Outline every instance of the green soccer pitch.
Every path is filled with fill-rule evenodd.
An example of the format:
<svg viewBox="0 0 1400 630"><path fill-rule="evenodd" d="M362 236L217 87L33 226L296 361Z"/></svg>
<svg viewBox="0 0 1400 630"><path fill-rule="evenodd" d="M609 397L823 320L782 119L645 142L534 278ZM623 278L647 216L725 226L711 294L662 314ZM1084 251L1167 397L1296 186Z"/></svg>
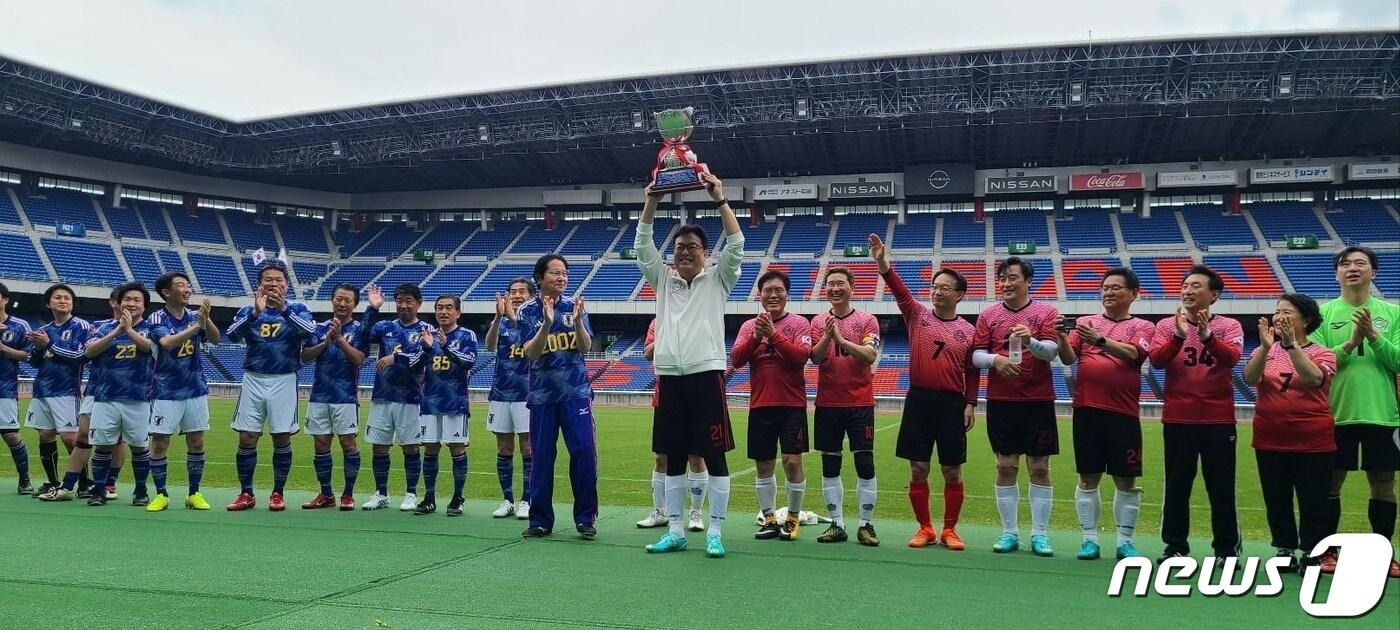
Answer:
<svg viewBox="0 0 1400 630"><path fill-rule="evenodd" d="M634 528L650 505L650 408L597 408L601 513L597 541L579 541L570 528L566 454L556 466L556 511L561 518L551 539L522 541L523 521L488 516L500 497L494 469L494 439L483 427L484 406L474 405L467 514L461 518L410 515L395 510L404 485L400 457L394 454L390 509L374 512L302 511L296 507L314 493L310 438L294 437L296 462L289 481L288 512L273 515L264 508L271 481L269 441L262 441L257 480L259 507L237 515L221 510L236 492L234 433L225 429L234 404L215 399L204 486L214 510L203 514L183 509L183 445L177 437L170 455L171 510L155 515L130 506L130 467L123 471L120 500L92 509L81 502L46 504L13 494L13 472L8 457L0 457L0 522L4 523L3 623L4 627L246 627L251 628L654 627L989 627L1035 616L1035 627L1181 626L1250 627L1320 623L1303 613L1297 601L1301 577L1287 576L1281 597L1110 598L1105 595L1114 561L1075 561L1079 538L1073 503L1075 477L1067 422L1061 425L1062 455L1053 459L1056 503L1052 524L1056 558L1036 558L1027 551L998 556L989 550L999 527L991 492L994 466L981 423L970 433L962 532L967 552L904 547L914 527L905 492L907 465L892 455L898 416L877 415L877 462L881 487L875 522L883 546L818 545L814 539L824 526L805 526L798 542L754 541L753 467L743 456L746 415L737 409L732 417L741 446L729 456L734 485L725 537L729 558L705 559L701 534L692 534L692 550L657 558L641 550L661 532ZM1241 525L1250 555L1272 556L1246 424L1240 427L1238 482ZM1141 552L1154 557L1161 549L1156 533L1161 493L1159 425L1144 424L1147 477L1137 542ZM1381 606L1362 619L1339 622L1347 627L1395 628L1400 615L1400 581L1390 580ZM1358 477L1347 485L1342 530L1367 532L1364 483ZM1193 546L1199 556L1208 553L1208 510L1200 483L1193 498ZM362 501L374 491L366 444L357 495ZM1106 479L1102 538L1112 542L1111 485ZM35 485L43 479L33 432L26 430ZM848 513L853 513L854 466L846 464ZM934 522L942 516L937 472L932 480ZM819 508L819 490L809 482L808 509ZM819 479L817 459L808 458L808 476ZM450 470L444 465L438 488L450 487ZM334 487L339 491L341 470L337 449ZM1022 529L1028 528L1029 508L1022 505Z"/></svg>

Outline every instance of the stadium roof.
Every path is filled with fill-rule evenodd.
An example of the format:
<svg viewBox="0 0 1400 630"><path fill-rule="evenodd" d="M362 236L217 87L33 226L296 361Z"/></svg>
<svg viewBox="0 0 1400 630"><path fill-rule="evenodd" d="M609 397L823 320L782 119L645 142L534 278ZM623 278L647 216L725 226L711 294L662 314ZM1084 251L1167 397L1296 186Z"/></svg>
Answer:
<svg viewBox="0 0 1400 630"><path fill-rule="evenodd" d="M1382 154L1400 153L1400 31L1212 37L1043 46L817 62L631 78L391 103L246 122L229 121L0 57L0 140L188 172L324 190L359 192L640 181L650 169L658 143L650 113L671 107L697 108L696 152L722 176L761 177L898 171L914 163L959 162L986 168Z"/></svg>

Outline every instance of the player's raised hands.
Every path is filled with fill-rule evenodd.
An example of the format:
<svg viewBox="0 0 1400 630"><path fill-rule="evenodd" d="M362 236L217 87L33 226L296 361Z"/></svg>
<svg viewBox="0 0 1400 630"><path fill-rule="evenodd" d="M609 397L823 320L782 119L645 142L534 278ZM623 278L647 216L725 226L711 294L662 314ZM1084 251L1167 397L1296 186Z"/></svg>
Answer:
<svg viewBox="0 0 1400 630"><path fill-rule="evenodd" d="M371 308L378 309L382 307L385 301L384 295L381 289L376 284L370 284L365 288L368 303Z"/></svg>
<svg viewBox="0 0 1400 630"><path fill-rule="evenodd" d="M553 324L555 315L555 308L556 298L542 295L540 301L544 327L547 329Z"/></svg>
<svg viewBox="0 0 1400 630"><path fill-rule="evenodd" d="M328 341L333 341L339 339L342 333L340 321L338 319L332 318L329 323L326 337Z"/></svg>
<svg viewBox="0 0 1400 630"><path fill-rule="evenodd" d="M1358 344L1362 338L1374 342L1378 339L1379 334L1374 325L1372 315L1368 308L1360 308L1353 315L1353 324L1354 326L1353 337Z"/></svg>
<svg viewBox="0 0 1400 630"><path fill-rule="evenodd" d="M766 310L760 312L755 321L754 334L756 338L771 338L775 332L771 316Z"/></svg>
<svg viewBox="0 0 1400 630"><path fill-rule="evenodd" d="M703 173L702 178L708 192L713 201L717 203L726 199L722 181L716 176L710 173ZM648 194L650 191L650 184L648 187Z"/></svg>
<svg viewBox="0 0 1400 630"><path fill-rule="evenodd" d="M1187 337L1188 325L1188 318L1186 310L1184 306L1179 306L1174 316L1173 320L1176 336L1182 338Z"/></svg>
<svg viewBox="0 0 1400 630"><path fill-rule="evenodd" d="M50 344L50 340L46 332L42 330L34 330L26 334L26 339L35 346L37 350L42 351L47 349Z"/></svg>
<svg viewBox="0 0 1400 630"><path fill-rule="evenodd" d="M574 317L575 325L581 326L583 321L586 309L586 301L584 297L580 296L575 299Z"/></svg>
<svg viewBox="0 0 1400 630"><path fill-rule="evenodd" d="M130 331L133 322L133 318L131 312L123 308L118 319L119 330L126 331Z"/></svg>
<svg viewBox="0 0 1400 630"><path fill-rule="evenodd" d="M507 299L499 292L495 294L495 308L496 318L500 319L505 316L507 308Z"/></svg>
<svg viewBox="0 0 1400 630"><path fill-rule="evenodd" d="M1275 342L1275 331L1273 326L1267 317L1259 317L1257 324L1260 346L1260 350L1267 353Z"/></svg>
<svg viewBox="0 0 1400 630"><path fill-rule="evenodd" d="M876 234L873 233L868 236L869 253L872 259L877 262L882 273L888 270L889 266L887 259L887 250L881 238Z"/></svg>
<svg viewBox="0 0 1400 630"><path fill-rule="evenodd" d="M1291 317L1287 315L1283 315L1276 318L1276 327L1275 334L1280 342L1286 346L1295 346L1296 342L1296 337L1293 322Z"/></svg>
<svg viewBox="0 0 1400 630"><path fill-rule="evenodd" d="M254 296L253 305L253 314L256 316L261 315L266 310L269 303L267 293L259 289Z"/></svg>
<svg viewBox="0 0 1400 630"><path fill-rule="evenodd" d="M1198 337L1204 340L1210 335L1209 325L1210 325L1211 314L1208 306L1197 313L1197 321L1195 322L1197 329Z"/></svg>
<svg viewBox="0 0 1400 630"><path fill-rule="evenodd" d="M1031 339L1031 333L1029 328L1021 323L1011 328L1010 333L1012 336L1019 337L1023 345L1029 343Z"/></svg>
<svg viewBox="0 0 1400 630"><path fill-rule="evenodd" d="M202 329L209 325L212 309L211 301L207 298L203 300L198 312L198 324Z"/></svg>

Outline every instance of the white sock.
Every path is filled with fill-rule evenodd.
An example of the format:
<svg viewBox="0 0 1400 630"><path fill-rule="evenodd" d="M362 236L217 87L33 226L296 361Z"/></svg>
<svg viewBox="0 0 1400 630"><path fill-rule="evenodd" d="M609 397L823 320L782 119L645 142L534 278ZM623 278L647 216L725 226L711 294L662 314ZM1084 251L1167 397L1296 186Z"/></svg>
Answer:
<svg viewBox="0 0 1400 630"><path fill-rule="evenodd" d="M665 480L665 509L669 522L669 532L679 537L684 537L686 523L682 516L687 492L686 487L686 479L684 475L666 475Z"/></svg>
<svg viewBox="0 0 1400 630"><path fill-rule="evenodd" d="M730 476L710 476L706 473L708 480L708 485L710 505L710 514L708 534L717 536L721 534L724 521L726 517L730 495Z"/></svg>
<svg viewBox="0 0 1400 630"><path fill-rule="evenodd" d="M1117 527L1117 544L1121 545L1132 541L1135 530L1140 508L1141 496L1141 490L1134 489L1126 492L1118 489L1115 493L1113 508L1115 520Z"/></svg>
<svg viewBox="0 0 1400 630"><path fill-rule="evenodd" d="M775 476L756 479L755 485L757 497L760 509L765 516L771 516L774 512L776 508L776 498L777 492Z"/></svg>
<svg viewBox="0 0 1400 630"><path fill-rule="evenodd" d="M802 505L806 490L807 484L805 480L798 482L786 481L786 489L788 497L788 514L800 517Z"/></svg>
<svg viewBox="0 0 1400 630"><path fill-rule="evenodd" d="M1091 490L1077 487L1076 492L1076 509L1082 529L1084 540L1098 543L1098 531L1101 508L1101 498L1098 489Z"/></svg>
<svg viewBox="0 0 1400 630"><path fill-rule="evenodd" d="M822 492L829 516L835 525L844 529L843 504L844 490L841 477L824 477L822 483Z"/></svg>
<svg viewBox="0 0 1400 630"><path fill-rule="evenodd" d="M1018 516L1020 493L1018 483L1008 486L997 485L994 492L998 511L1001 519L1004 533L1019 535Z"/></svg>
<svg viewBox="0 0 1400 630"><path fill-rule="evenodd" d="M651 479L651 483L653 506L654 511L665 513L665 485L666 475L662 472L653 471Z"/></svg>
<svg viewBox="0 0 1400 630"><path fill-rule="evenodd" d="M690 498L690 510L697 512L702 511L710 475L706 472L691 472L687 474Z"/></svg>
<svg viewBox="0 0 1400 630"><path fill-rule="evenodd" d="M872 521L877 495L877 482L875 477L868 479L857 479L856 487L859 509L860 526L868 525Z"/></svg>
<svg viewBox="0 0 1400 630"><path fill-rule="evenodd" d="M1029 499L1032 515L1032 535L1048 535L1048 528L1053 502L1053 491L1052 486L1043 486L1032 483L1029 486Z"/></svg>

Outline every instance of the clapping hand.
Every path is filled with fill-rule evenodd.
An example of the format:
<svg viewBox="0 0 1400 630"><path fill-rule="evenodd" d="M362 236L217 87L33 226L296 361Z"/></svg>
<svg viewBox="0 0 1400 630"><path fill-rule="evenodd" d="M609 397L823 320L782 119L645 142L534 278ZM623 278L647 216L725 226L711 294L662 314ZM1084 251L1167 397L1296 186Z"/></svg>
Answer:
<svg viewBox="0 0 1400 630"><path fill-rule="evenodd" d="M1257 325L1260 344L1260 348L1263 352L1268 353L1275 341L1275 332L1274 328L1267 317L1259 317Z"/></svg>
<svg viewBox="0 0 1400 630"><path fill-rule="evenodd" d="M377 285L371 284L365 290L369 306L375 309L379 309L383 306L385 299L382 291Z"/></svg>

